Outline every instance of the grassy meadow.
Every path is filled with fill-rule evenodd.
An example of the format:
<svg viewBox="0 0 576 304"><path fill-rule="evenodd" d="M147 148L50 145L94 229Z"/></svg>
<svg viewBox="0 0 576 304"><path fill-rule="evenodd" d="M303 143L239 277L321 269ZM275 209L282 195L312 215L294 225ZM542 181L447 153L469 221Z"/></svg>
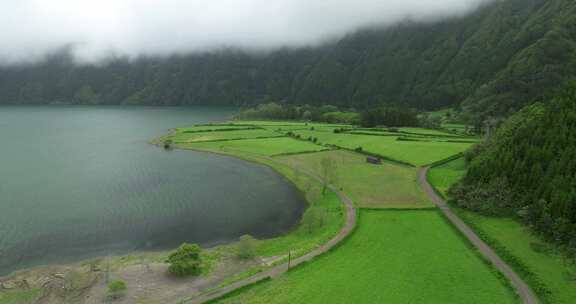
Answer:
<svg viewBox="0 0 576 304"><path fill-rule="evenodd" d="M501 256L510 263L535 291L543 303L565 304L573 303L576 298L576 265L571 264L559 253L557 248L542 241L518 221L510 218L495 217L485 216L458 208L454 208L460 217L472 226L480 236L499 252ZM466 172L465 159L461 158L431 169L429 175L430 182L445 196L449 186L459 180Z"/></svg>
<svg viewBox="0 0 576 304"><path fill-rule="evenodd" d="M188 143L193 142L214 141L231 140L244 139L263 138L284 136L273 131L262 129L236 129L238 130L220 131L190 132L178 130L172 138L174 143Z"/></svg>
<svg viewBox="0 0 576 304"><path fill-rule="evenodd" d="M297 268L282 276L230 295L216 303L311 303L498 303L515 303L516 299L510 290L502 284L499 278L462 240L437 211L382 211L366 210L361 212L359 225L354 233L343 245L311 262Z"/></svg>
<svg viewBox="0 0 576 304"><path fill-rule="evenodd" d="M318 143L333 145L349 149L355 149L360 148L364 151L412 164L416 166L421 166L435 162L447 158L464 151L470 147L472 143L429 141L408 141L398 140L399 136L383 136L339 133L305 130L293 131L305 139L312 137L317 139Z"/></svg>
<svg viewBox="0 0 576 304"><path fill-rule="evenodd" d="M461 303L514 303L516 299L494 271L484 263L481 259L444 220L431 203L416 181L417 168L390 161L383 161L380 165L367 164L365 154L349 151L361 146L364 151L419 166L447 158L466 150L472 143L446 142L453 134L435 130L407 128L395 133L384 129L355 129L350 126L288 122L236 122L220 129L211 126L176 129L171 137L176 147L231 155L270 166L293 182L305 194L310 206L304 215L300 226L287 235L257 242L258 257L274 259L278 262L285 261L289 249L295 257L309 252L335 235L344 223L344 209L336 195L329 191L323 195L322 185L302 172L308 172L327 179L352 199L361 211L357 230L338 248L278 278L235 293L222 303L348 303L354 301L362 303ZM246 277L259 269L254 269L227 280L224 284ZM322 162L328 159L331 164L331 174L324 176ZM349 134L355 130L359 132L374 132L376 135ZM454 137L474 141L471 137ZM416 138L402 141L400 137Z"/></svg>
<svg viewBox="0 0 576 304"><path fill-rule="evenodd" d="M433 168L429 172L428 179L433 186L444 196L446 196L446 193L450 186L456 182L463 177L466 171L466 166L465 159L462 157L452 161Z"/></svg>
<svg viewBox="0 0 576 304"><path fill-rule="evenodd" d="M297 167L306 168L313 171L318 175L322 175L322 169L321 165L322 159L329 158L333 160L336 168L336 173L332 182L351 198L359 208L423 208L434 207L417 183L416 178L416 169L403 166L399 166L389 162L384 162L380 165L374 165L366 163L365 157L356 153L340 150L335 150L318 153L313 153L279 157L281 161Z"/></svg>
<svg viewBox="0 0 576 304"><path fill-rule="evenodd" d="M251 154L257 156L270 156L297 153L315 152L329 149L309 142L296 140L286 137L280 137L279 138L251 139L209 142L201 142L193 143L189 142L183 143L178 143L180 147L197 149L201 150L214 151L226 153L233 153Z"/></svg>

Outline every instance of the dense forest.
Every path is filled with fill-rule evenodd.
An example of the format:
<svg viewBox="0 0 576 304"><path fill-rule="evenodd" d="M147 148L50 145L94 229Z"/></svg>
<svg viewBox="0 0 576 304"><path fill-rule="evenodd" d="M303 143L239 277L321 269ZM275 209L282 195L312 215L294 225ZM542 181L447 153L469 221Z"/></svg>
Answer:
<svg viewBox="0 0 576 304"><path fill-rule="evenodd" d="M384 126L389 127L412 126L418 126L430 128L440 128L441 117L433 117L420 113L416 110L392 104L387 104L375 105L361 112L349 111L351 110L343 111L332 105L315 106L307 105L300 106L288 104L266 103L242 111L235 117L239 119L250 120L293 120L348 124L366 127Z"/></svg>
<svg viewBox="0 0 576 304"><path fill-rule="evenodd" d="M182 105L199 104L222 105L251 105L273 101L282 103L319 105L328 104L362 110L374 104L391 103L419 109L433 109L461 104L463 108L475 113L482 119L488 116L506 116L532 101L550 94L564 82L576 75L576 3L572 0L502 0L483 7L471 15L425 24L418 24L407 21L392 28L363 30L319 47L296 49L282 49L266 54L249 54L238 50L228 49L199 54L173 56L168 58L144 57L132 60L115 56L97 64L76 65L69 49L60 50L33 64L0 67L0 104L30 104L53 103L151 105Z"/></svg>
<svg viewBox="0 0 576 304"><path fill-rule="evenodd" d="M453 187L450 191L457 204L463 207L489 214L517 216L546 237L576 250L576 82L549 102L533 104L515 114L502 125L494 135L468 153L467 158L469 165L468 173L459 184Z"/></svg>

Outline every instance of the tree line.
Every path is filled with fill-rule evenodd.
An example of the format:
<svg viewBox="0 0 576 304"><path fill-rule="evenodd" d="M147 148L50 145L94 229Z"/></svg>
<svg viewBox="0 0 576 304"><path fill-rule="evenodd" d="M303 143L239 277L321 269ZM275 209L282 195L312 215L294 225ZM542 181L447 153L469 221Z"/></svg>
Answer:
<svg viewBox="0 0 576 304"><path fill-rule="evenodd" d="M371 107L367 109L359 111L354 109L341 109L333 105L313 106L309 105L297 106L289 104L275 103L266 103L241 111L236 117L237 119L250 120L290 120L335 123L358 125L364 127L374 127L379 126L394 127L421 126L431 128L440 128L439 120L435 120L424 114L414 109L404 107L399 105L387 104L383 104Z"/></svg>
<svg viewBox="0 0 576 304"><path fill-rule="evenodd" d="M4 66L0 67L0 104L38 104L53 103L151 105L233 105L244 106L278 101L296 105L316 105L331 104L339 107L365 109L385 101L423 110L427 110L462 104L464 111L477 114L480 122L491 116L507 116L533 100L549 94L565 80L576 75L575 43L576 39L576 3L572 0L503 0L484 6L471 15L422 24L407 22L391 28L363 30L319 47L284 49L258 55L231 49L188 55L177 55L166 58L144 57L130 59L117 56L95 64L76 64L70 50L64 49L49 55L39 63Z"/></svg>
<svg viewBox="0 0 576 304"><path fill-rule="evenodd" d="M465 177L449 190L458 206L493 215L511 215L520 219L546 238L570 248L572 254L576 257L576 82L550 101L529 106L511 117L494 134L483 143L478 145L466 155L469 169Z"/></svg>

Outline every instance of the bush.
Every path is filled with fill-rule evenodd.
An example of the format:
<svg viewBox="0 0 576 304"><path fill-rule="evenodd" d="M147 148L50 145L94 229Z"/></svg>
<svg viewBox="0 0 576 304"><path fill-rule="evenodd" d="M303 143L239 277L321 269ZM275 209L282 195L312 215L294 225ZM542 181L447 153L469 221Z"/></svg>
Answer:
<svg viewBox="0 0 576 304"><path fill-rule="evenodd" d="M173 141L170 139L168 139L164 141L163 145L164 149L166 149L167 150L172 148Z"/></svg>
<svg viewBox="0 0 576 304"><path fill-rule="evenodd" d="M363 148L362 147L358 147L354 149L356 150L355 151L360 153L363 152Z"/></svg>
<svg viewBox="0 0 576 304"><path fill-rule="evenodd" d="M121 280L117 280L110 282L108 285L108 289L107 294L108 292L108 297L112 299L118 299L124 296L127 290L127 286L125 282Z"/></svg>
<svg viewBox="0 0 576 304"><path fill-rule="evenodd" d="M256 255L256 239L253 237L249 235L244 235L240 237L240 241L238 245L238 250L237 255L239 258L246 259L251 259L255 257Z"/></svg>
<svg viewBox="0 0 576 304"><path fill-rule="evenodd" d="M170 254L166 262L170 264L169 269L168 269L170 273L178 276L197 275L201 274L201 249L197 244L192 244L184 243L177 249Z"/></svg>

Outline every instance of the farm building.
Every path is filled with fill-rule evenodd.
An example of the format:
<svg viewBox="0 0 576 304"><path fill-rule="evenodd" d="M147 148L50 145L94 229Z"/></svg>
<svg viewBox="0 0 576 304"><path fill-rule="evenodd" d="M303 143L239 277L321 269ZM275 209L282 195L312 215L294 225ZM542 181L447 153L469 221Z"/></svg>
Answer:
<svg viewBox="0 0 576 304"><path fill-rule="evenodd" d="M372 164L381 164L381 159L377 157L369 156L366 158L366 162Z"/></svg>

